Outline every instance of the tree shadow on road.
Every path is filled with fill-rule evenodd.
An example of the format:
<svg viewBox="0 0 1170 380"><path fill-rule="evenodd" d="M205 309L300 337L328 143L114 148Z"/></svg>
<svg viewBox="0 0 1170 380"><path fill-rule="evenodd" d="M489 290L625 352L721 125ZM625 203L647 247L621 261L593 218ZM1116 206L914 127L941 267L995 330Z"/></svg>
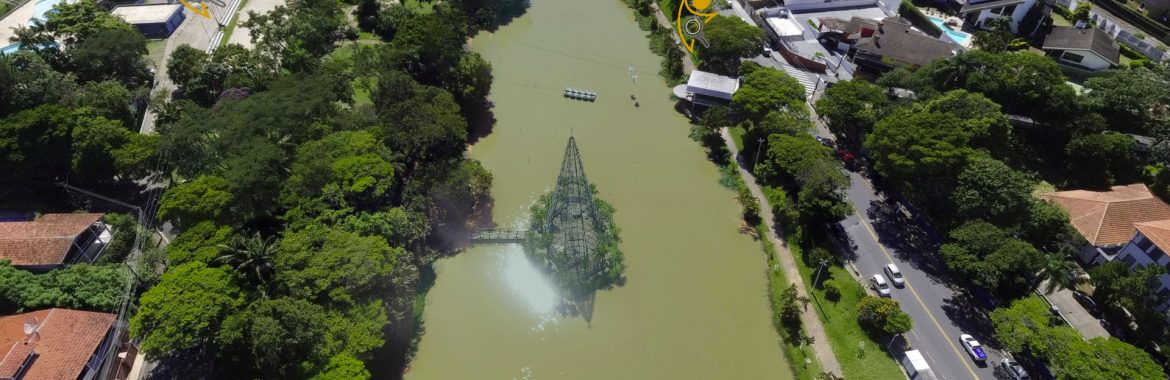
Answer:
<svg viewBox="0 0 1170 380"><path fill-rule="evenodd" d="M910 263L913 268L921 271L935 281L944 282L949 272L937 252L937 247L931 240L928 235L924 232L894 204L874 200L865 211L881 244L892 250L892 254L901 260Z"/></svg>
<svg viewBox="0 0 1170 380"><path fill-rule="evenodd" d="M985 345L996 347L1002 346L995 336L994 326L987 311L978 305L977 299L964 292L956 292L953 297L945 299L942 309L950 321L963 332L971 335ZM955 335L949 339L959 339Z"/></svg>

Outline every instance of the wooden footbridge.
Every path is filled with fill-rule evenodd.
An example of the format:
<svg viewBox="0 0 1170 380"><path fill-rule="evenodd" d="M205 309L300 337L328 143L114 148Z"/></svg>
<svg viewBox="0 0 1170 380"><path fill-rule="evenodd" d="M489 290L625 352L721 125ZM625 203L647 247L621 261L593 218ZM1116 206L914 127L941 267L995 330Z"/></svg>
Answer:
<svg viewBox="0 0 1170 380"><path fill-rule="evenodd" d="M474 234L471 240L472 244L519 244L524 243L527 234L527 230L505 229L481 229Z"/></svg>

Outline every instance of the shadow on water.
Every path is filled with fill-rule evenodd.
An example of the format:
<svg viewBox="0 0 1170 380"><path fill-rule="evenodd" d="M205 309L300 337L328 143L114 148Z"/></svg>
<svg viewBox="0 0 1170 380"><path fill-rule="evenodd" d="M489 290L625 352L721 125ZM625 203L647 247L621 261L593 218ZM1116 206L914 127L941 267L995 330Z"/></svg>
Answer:
<svg viewBox="0 0 1170 380"><path fill-rule="evenodd" d="M468 144L474 144L483 138L491 134L497 121L494 115L493 109L494 105L489 101L485 101L477 106L473 106L464 111L464 116L468 123Z"/></svg>

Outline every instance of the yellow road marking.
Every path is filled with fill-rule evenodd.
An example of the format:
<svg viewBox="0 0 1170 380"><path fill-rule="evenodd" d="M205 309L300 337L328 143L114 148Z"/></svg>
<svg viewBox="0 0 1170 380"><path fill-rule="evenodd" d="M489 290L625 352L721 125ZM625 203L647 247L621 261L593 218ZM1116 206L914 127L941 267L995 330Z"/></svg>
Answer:
<svg viewBox="0 0 1170 380"><path fill-rule="evenodd" d="M905 286L912 294L926 313L928 317L944 338L946 338L947 344L959 358L961 362L975 380L979 378L970 365L966 357L960 353L932 313L914 289L908 280L905 280ZM894 261L891 254L886 250L873 229L856 209L854 212L860 222L878 245L878 247L892 264Z"/></svg>

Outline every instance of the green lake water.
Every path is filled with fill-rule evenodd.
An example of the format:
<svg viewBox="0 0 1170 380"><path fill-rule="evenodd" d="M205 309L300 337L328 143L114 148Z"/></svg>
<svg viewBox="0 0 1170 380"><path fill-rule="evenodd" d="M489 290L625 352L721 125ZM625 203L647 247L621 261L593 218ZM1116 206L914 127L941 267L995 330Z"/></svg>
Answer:
<svg viewBox="0 0 1170 380"><path fill-rule="evenodd" d="M605 200L614 205L627 265L625 286L597 293L592 320L558 315L556 290L525 259L520 246L496 245L477 246L436 263L437 279L427 298L424 336L406 379L792 379L777 336L770 325L765 274L766 264L758 243L738 232L741 222L734 192L720 186L718 168L707 160L703 149L688 137L687 119L675 111L668 86L658 77L659 59L649 51L647 35L638 28L629 9L617 0L534 0L529 12L494 33L477 36L470 45L493 64L495 79L491 95L497 121L491 134L474 145L470 152L494 174L495 221L502 227L524 226L530 204L554 184L569 135L576 137L587 174ZM597 102L572 101L561 96L565 86L598 92ZM636 95L640 108L629 96Z"/></svg>

